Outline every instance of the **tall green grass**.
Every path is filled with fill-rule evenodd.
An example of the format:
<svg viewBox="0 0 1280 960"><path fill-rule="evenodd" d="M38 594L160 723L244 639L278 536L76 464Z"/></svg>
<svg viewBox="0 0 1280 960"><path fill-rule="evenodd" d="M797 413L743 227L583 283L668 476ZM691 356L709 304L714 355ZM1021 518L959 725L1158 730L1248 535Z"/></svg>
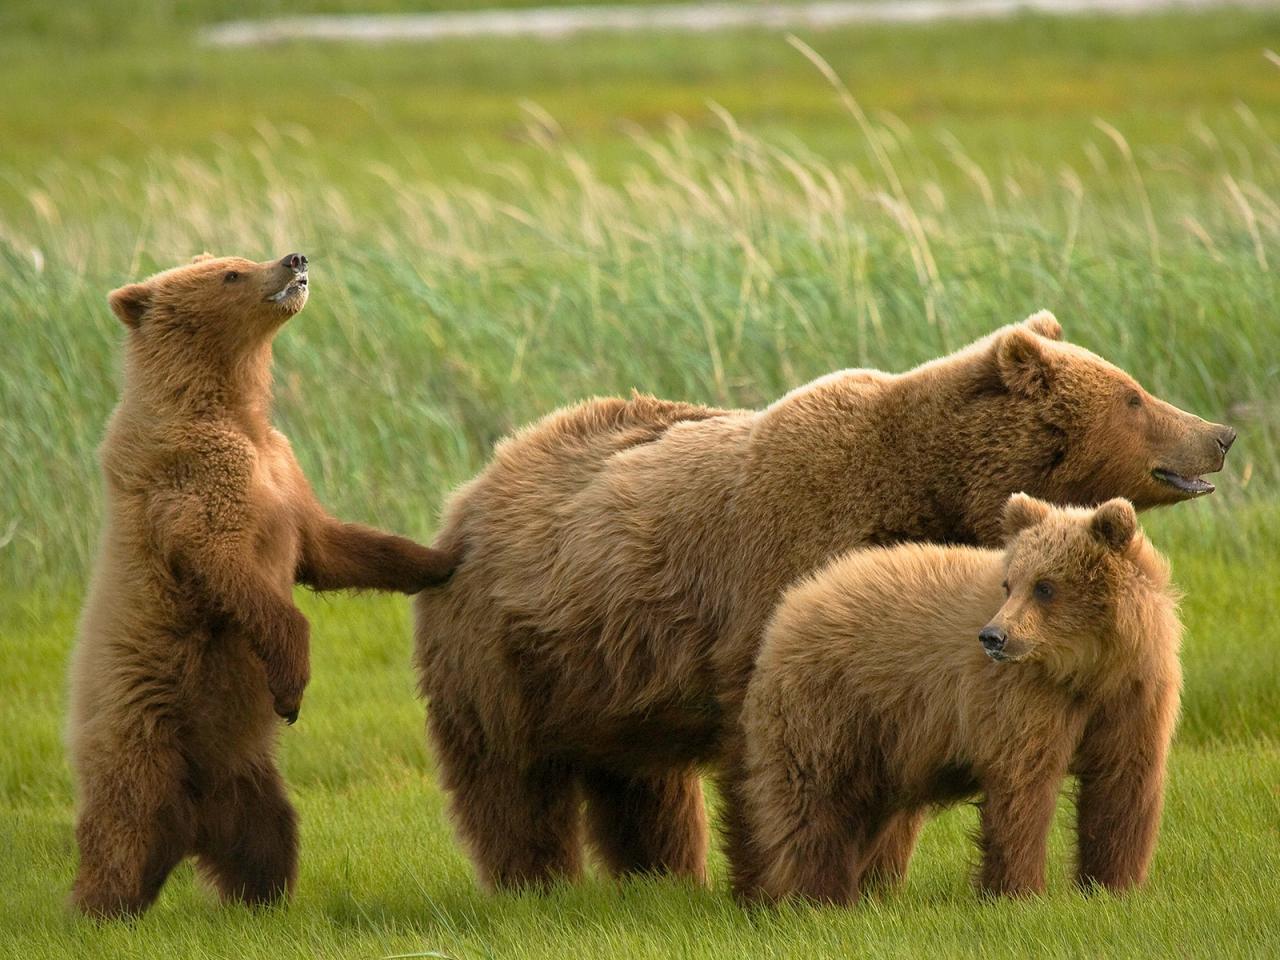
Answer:
<svg viewBox="0 0 1280 960"><path fill-rule="evenodd" d="M1213 161L1188 168L1177 154L1135 157L1118 129L1100 128L1096 173L1062 167L1001 173L949 142L950 159L964 182L944 189L934 171L917 165L911 129L869 120L849 101L871 161L836 165L796 146L757 139L723 114L723 135L712 147L694 145L678 128L660 139L638 134L629 172L612 182L557 138L554 120L534 111L527 135L548 152L549 174L509 165L500 192L412 180L376 164L338 184L315 173L288 131L265 129L259 143L225 148L211 161L173 156L140 173L120 167L57 168L17 186L29 210L0 223L0 315L11 318L0 382L0 459L3 575L19 587L83 576L99 510L93 448L117 393L122 332L103 304L106 290L206 249L263 256L301 248L313 259L313 302L278 339L278 416L326 500L341 512L426 536L444 491L480 468L496 438L529 419L582 396L638 390L720 404L755 405L832 368L858 365L898 370L940 354L1043 306L1055 310L1071 338L1129 369L1156 393L1189 410L1237 425L1243 434L1212 503L1173 512L1225 515L1247 501L1274 501L1280 470L1276 240L1280 232L1276 166L1237 162L1256 154L1274 157L1277 145L1255 129L1230 140L1203 133ZM1257 542L1256 530L1223 522L1213 536L1225 543Z"/></svg>

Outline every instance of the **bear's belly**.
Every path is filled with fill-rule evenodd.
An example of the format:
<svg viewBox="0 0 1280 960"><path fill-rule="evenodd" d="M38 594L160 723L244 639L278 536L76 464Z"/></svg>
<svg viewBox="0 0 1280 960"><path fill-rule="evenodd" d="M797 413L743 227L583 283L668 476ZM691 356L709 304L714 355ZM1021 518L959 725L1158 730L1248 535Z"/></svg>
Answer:
<svg viewBox="0 0 1280 960"><path fill-rule="evenodd" d="M298 537L294 525L281 514L267 518L258 527L255 538L255 560L271 582L287 593L292 589L298 565L299 553Z"/></svg>
<svg viewBox="0 0 1280 960"><path fill-rule="evenodd" d="M560 733L566 752L578 760L628 773L645 772L663 773L672 766L713 761L717 756L720 737L721 714L712 704L674 704L631 717L614 718L597 716L580 718L579 723L566 725Z"/></svg>
<svg viewBox="0 0 1280 960"><path fill-rule="evenodd" d="M286 591L291 590L299 562L300 542L295 503L297 497L291 483L289 463L277 450L262 451L254 473L252 494L255 508L255 561L271 580Z"/></svg>
<svg viewBox="0 0 1280 960"><path fill-rule="evenodd" d="M182 721L186 734L184 745L197 777L212 780L239 772L242 767L256 763L269 753L278 726L262 663L252 651L248 637L225 621L216 627L207 641L194 651L182 693Z"/></svg>
<svg viewBox="0 0 1280 960"><path fill-rule="evenodd" d="M300 543L297 519L285 494L269 477L263 477L255 493L256 521L254 532L254 552L253 561L271 583L286 593L292 590L299 561Z"/></svg>
<svg viewBox="0 0 1280 960"><path fill-rule="evenodd" d="M713 758L724 720L709 656L713 635L674 611L671 620L685 625L679 633L644 624L640 614L627 621L632 630L611 632L605 628L554 635L526 629L507 632L502 638L504 667L508 667L519 707L509 721L517 737L532 736L539 740L538 752L553 752L594 762L611 760L629 768L678 764ZM478 701L486 699L482 690L476 691ZM652 609L643 614L652 619Z"/></svg>
<svg viewBox="0 0 1280 960"><path fill-rule="evenodd" d="M947 805L959 802L975 795L980 791L981 785L971 768L958 765L947 765L933 772L927 783L919 785L918 796L913 798L913 804Z"/></svg>

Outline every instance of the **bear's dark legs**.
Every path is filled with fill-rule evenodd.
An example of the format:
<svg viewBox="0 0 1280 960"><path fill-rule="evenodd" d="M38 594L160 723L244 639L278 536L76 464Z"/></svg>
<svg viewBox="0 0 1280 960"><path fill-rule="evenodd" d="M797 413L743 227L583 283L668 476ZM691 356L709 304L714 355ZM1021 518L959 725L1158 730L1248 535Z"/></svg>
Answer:
<svg viewBox="0 0 1280 960"><path fill-rule="evenodd" d="M705 884L708 831L700 781L693 767L658 776L629 777L598 769L587 771L581 779L587 805L587 822L591 841L612 874L669 873Z"/></svg>
<svg viewBox="0 0 1280 960"><path fill-rule="evenodd" d="M455 824L470 851L483 885L488 888L545 887L557 881L577 879L581 871L581 850L578 788L571 775L557 764L548 764L521 771L496 765L451 776L451 810Z"/></svg>
<svg viewBox="0 0 1280 960"><path fill-rule="evenodd" d="M865 858L859 892L863 895L891 890L901 884L905 877L925 816L922 811L904 810L891 815L877 834L871 839Z"/></svg>
<svg viewBox="0 0 1280 960"><path fill-rule="evenodd" d="M202 798L199 809L196 848L200 869L214 884L224 900L236 900L252 905L270 904L284 898L293 888L297 876L298 842L297 816L286 796L281 778L274 766L267 766L217 786Z"/></svg>
<svg viewBox="0 0 1280 960"><path fill-rule="evenodd" d="M1039 778L1023 782L1016 788L1007 783L986 786L986 796L981 805L981 845L983 857L979 881L981 892L991 895L1019 896L1039 893L1044 890L1047 840L1061 780Z"/></svg>
<svg viewBox="0 0 1280 960"><path fill-rule="evenodd" d="M565 764L540 757L518 761L494 756L486 747L482 732L471 723L460 722L443 703L433 700L428 716L430 733L441 770L443 784L450 796L450 812L457 832L469 852L483 887L490 889L544 886L560 880L576 880L581 873L580 796L576 772Z"/></svg>
<svg viewBox="0 0 1280 960"><path fill-rule="evenodd" d="M773 843L759 843L761 862L759 874L759 894L769 901L776 902L789 897L797 897L824 904L851 905L859 899L860 871L859 866L865 852L867 831L862 821L835 816L832 812L815 811L813 820L791 824L791 833Z"/></svg>
<svg viewBox="0 0 1280 960"><path fill-rule="evenodd" d="M861 869L867 855L869 838L877 833L884 817L871 803L840 795L826 785L804 776L796 777L789 766L759 757L750 765L741 764L731 754L721 781L725 804L727 852L730 859L735 894L740 900L776 902L791 896L821 903L852 904L858 900Z"/></svg>
<svg viewBox="0 0 1280 960"><path fill-rule="evenodd" d="M720 833L730 871L733 893L744 902L750 902L760 898L760 873L764 865L759 851L752 842L752 829L748 810L745 784L747 775L742 757L741 738L735 738L727 747L720 775L717 781L721 798Z"/></svg>
<svg viewBox="0 0 1280 960"><path fill-rule="evenodd" d="M76 835L80 858L71 902L84 914L104 918L131 916L142 913L153 903L170 871L190 851L193 841L193 808L183 786L183 764L176 750L153 744L132 744L116 748L130 761L104 769L81 770L81 808L77 818Z"/></svg>
<svg viewBox="0 0 1280 960"><path fill-rule="evenodd" d="M1077 883L1085 889L1100 884L1114 891L1124 891L1145 881L1154 851L1162 808L1167 752L1177 711L1178 693L1176 685L1155 687L1102 706L1090 721L1075 759L1080 784L1076 802L1078 842Z"/></svg>

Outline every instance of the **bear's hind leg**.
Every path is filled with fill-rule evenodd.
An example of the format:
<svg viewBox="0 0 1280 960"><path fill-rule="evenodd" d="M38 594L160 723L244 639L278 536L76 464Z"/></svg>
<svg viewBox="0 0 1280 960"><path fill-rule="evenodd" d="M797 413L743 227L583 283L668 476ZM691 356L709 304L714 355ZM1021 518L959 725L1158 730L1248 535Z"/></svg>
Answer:
<svg viewBox="0 0 1280 960"><path fill-rule="evenodd" d="M739 737L726 744L725 755L717 782L721 798L720 823L721 840L729 868L732 888L735 896L742 902L753 902L761 898L760 876L765 864L763 856L754 841L753 825L749 814L752 798L746 788L748 774Z"/></svg>
<svg viewBox="0 0 1280 960"><path fill-rule="evenodd" d="M561 880L577 880L581 871L579 793L573 775L558 764L540 764L528 770L499 764L486 764L486 768L450 775L450 809L456 826L469 850L483 886L490 889L515 889L547 886Z"/></svg>
<svg viewBox="0 0 1280 960"><path fill-rule="evenodd" d="M869 854L869 839L877 834L885 819L869 794L871 784L863 783L862 797L851 795L850 787L861 782L851 770L833 770L823 777L796 765L784 743L761 736L749 761L731 753L721 779L726 810L726 838L735 894L742 902L777 902L794 896L820 903L844 905L858 901L860 872Z"/></svg>
<svg viewBox="0 0 1280 960"><path fill-rule="evenodd" d="M796 897L822 904L849 905L858 902L860 889L860 866L865 850L867 832L862 822L816 812L810 821L795 824L774 842L759 844L761 860L758 895L771 902Z"/></svg>
<svg viewBox="0 0 1280 960"><path fill-rule="evenodd" d="M526 758L521 762L493 755L479 729L460 723L439 701L433 701L428 714L429 728L445 789L449 794L451 819L475 866L482 886L489 890L543 887L560 880L576 880L581 873L580 794L576 773L567 764L543 758Z"/></svg>
<svg viewBox="0 0 1280 960"><path fill-rule="evenodd" d="M298 833L296 813L287 798L280 775L272 764L230 780L213 790L203 798L200 806L196 849L200 870L215 886L224 900L235 900L251 905L265 905L279 901L291 892L296 881L298 856Z"/></svg>
<svg viewBox="0 0 1280 960"><path fill-rule="evenodd" d="M184 784L185 765L176 749L151 743L120 746L109 752L129 760L99 769L97 762L80 767L81 808L77 816L76 835L80 858L72 892L72 904L85 915L106 919L139 915L153 903L168 875L193 846L192 805Z"/></svg>
<svg viewBox="0 0 1280 960"><path fill-rule="evenodd" d="M705 885L708 830L701 785L696 769L691 767L662 775L629 777L597 768L584 773L582 783L587 803L587 818L590 840L612 875L670 873Z"/></svg>
<svg viewBox="0 0 1280 960"><path fill-rule="evenodd" d="M925 819L924 811L902 810L891 815L877 834L871 839L864 862L860 884L860 894L865 895L892 890L904 881L912 854Z"/></svg>

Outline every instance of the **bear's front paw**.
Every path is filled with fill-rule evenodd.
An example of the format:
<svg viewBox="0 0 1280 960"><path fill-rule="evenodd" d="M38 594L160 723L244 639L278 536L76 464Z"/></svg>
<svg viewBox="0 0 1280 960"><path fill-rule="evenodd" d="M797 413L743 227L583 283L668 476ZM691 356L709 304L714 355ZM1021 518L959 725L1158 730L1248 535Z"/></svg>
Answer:
<svg viewBox="0 0 1280 960"><path fill-rule="evenodd" d="M308 672L305 667L300 671L268 671L268 686L273 698L273 710L291 726L297 720L304 691L309 679Z"/></svg>
<svg viewBox="0 0 1280 960"><path fill-rule="evenodd" d="M297 720L304 691L310 677L305 668L301 671L268 671L268 685L273 698L273 710L291 726Z"/></svg>
<svg viewBox="0 0 1280 960"><path fill-rule="evenodd" d="M415 548L401 592L408 594L414 594L429 587L442 585L451 578L459 562L459 558L452 553L431 548L419 547Z"/></svg>
<svg viewBox="0 0 1280 960"><path fill-rule="evenodd" d="M268 687L273 698L273 710L291 725L297 720L304 691L309 681L309 624L299 611L291 609L280 642L265 661Z"/></svg>

